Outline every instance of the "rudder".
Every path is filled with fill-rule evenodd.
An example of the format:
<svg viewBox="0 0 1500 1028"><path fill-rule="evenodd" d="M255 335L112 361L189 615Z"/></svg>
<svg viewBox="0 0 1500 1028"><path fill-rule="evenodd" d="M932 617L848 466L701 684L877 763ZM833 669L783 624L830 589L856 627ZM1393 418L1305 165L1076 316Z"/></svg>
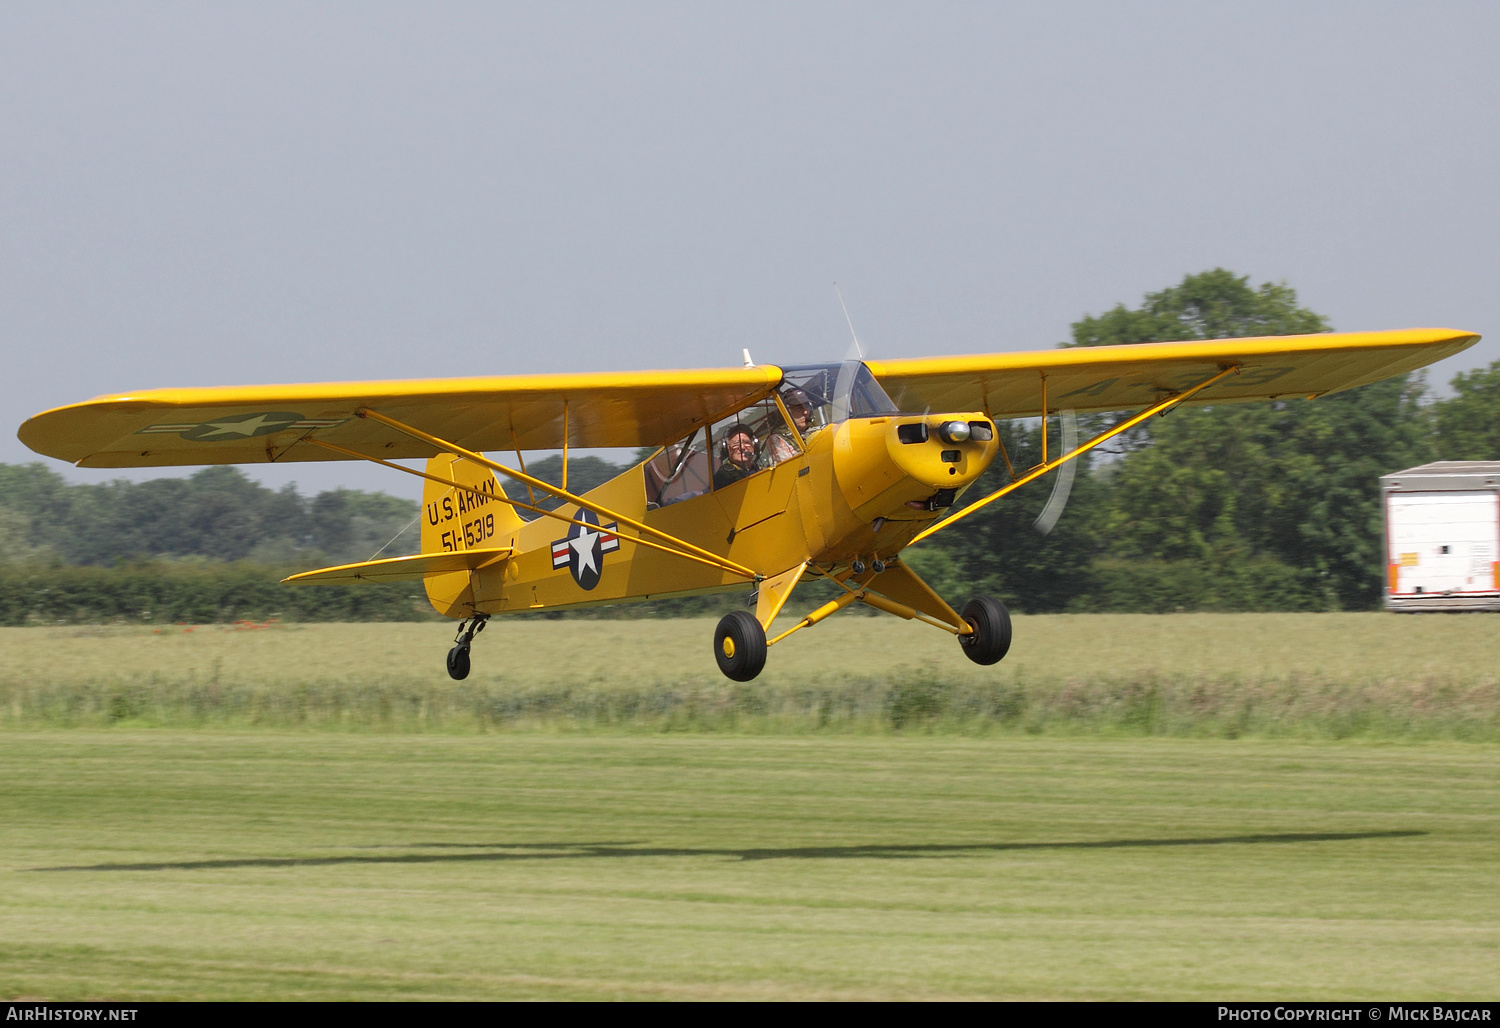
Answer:
<svg viewBox="0 0 1500 1028"><path fill-rule="evenodd" d="M450 453L441 453L427 461L426 474L467 487L461 488L428 479L424 488L421 539L421 552L426 553L461 552L471 549L513 545L515 532L524 524L513 507L494 498L506 496L493 472L488 468ZM423 581L430 601L437 611L451 618L460 619L472 615L474 598L470 571L429 575Z"/></svg>

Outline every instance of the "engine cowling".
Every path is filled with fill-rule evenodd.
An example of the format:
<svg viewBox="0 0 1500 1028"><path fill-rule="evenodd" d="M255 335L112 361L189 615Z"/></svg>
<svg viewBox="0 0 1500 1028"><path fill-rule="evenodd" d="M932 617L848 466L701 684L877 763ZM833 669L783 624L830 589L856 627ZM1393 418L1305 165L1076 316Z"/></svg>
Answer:
<svg viewBox="0 0 1500 1028"><path fill-rule="evenodd" d="M932 510L948 506L954 497L981 476L999 452L993 423L982 413L947 413L849 419L840 425L834 443L834 474L844 500L863 522L913 511L914 507Z"/></svg>

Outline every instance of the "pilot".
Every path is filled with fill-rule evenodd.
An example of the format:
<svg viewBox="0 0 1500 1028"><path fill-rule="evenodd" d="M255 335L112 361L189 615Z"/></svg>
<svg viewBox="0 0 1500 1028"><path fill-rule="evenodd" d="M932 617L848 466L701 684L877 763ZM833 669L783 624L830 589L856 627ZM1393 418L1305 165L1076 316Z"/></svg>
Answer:
<svg viewBox="0 0 1500 1028"><path fill-rule="evenodd" d="M805 439L811 427L811 401L803 390L794 388L784 393L782 398L798 434ZM799 450L796 440L791 430L784 424L771 435L766 444L771 464L778 464L798 454Z"/></svg>
<svg viewBox="0 0 1500 1028"><path fill-rule="evenodd" d="M722 488L748 476L757 471L756 454L757 444L754 436L746 426L738 424L731 428L723 440L725 457L713 476L714 488Z"/></svg>

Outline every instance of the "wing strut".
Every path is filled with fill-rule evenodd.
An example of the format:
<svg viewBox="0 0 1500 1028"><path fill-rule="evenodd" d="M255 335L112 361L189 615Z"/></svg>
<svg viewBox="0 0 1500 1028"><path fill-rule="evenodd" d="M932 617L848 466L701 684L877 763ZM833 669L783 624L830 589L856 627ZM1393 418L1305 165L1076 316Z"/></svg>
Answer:
<svg viewBox="0 0 1500 1028"><path fill-rule="evenodd" d="M1043 475L1070 460L1158 414L1163 413L1197 393L1240 371L1240 365L1231 365L1209 378L1181 392L1173 394L1084 443L1071 451L1043 463L990 495L944 518L915 536L907 546L914 545L959 520ZM1043 433L1043 445L1045 454L1045 419Z"/></svg>
<svg viewBox="0 0 1500 1028"><path fill-rule="evenodd" d="M476 497L495 502L500 502L569 524L594 529L599 526L505 496L494 495L473 487L362 453L340 445L315 438L307 438L301 441L329 449L467 492ZM735 568L638 537L621 536L627 541L672 555L760 580L762 576L748 573ZM616 517L606 509L589 504L588 509L605 512L605 516Z"/></svg>
<svg viewBox="0 0 1500 1028"><path fill-rule="evenodd" d="M763 576L749 568L598 504L573 494L527 474L516 471L469 450L369 409L363 408L355 412L357 416L374 420L411 437L485 467L604 517L628 526L640 533L649 534L668 543L669 547L649 543L638 537L631 541L714 566L754 581L759 581ZM310 437L304 441L451 485L451 481L437 478L328 442ZM579 523L566 516L506 497L504 502L570 523Z"/></svg>

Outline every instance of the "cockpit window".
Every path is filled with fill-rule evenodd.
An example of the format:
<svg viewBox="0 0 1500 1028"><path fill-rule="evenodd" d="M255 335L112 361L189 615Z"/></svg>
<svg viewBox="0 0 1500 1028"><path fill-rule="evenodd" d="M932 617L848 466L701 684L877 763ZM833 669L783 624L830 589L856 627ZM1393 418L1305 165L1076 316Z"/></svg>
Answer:
<svg viewBox="0 0 1500 1028"><path fill-rule="evenodd" d="M762 399L662 450L644 464L647 510L652 510L703 495L798 456L808 439L824 427L850 418L894 414L897 408L867 368L858 360L831 364L787 367L778 390L781 406L772 398ZM784 406L791 423L781 414Z"/></svg>
<svg viewBox="0 0 1500 1028"><path fill-rule="evenodd" d="M699 429L682 441L665 447L644 464L647 510L655 509L703 494L711 488L709 449L705 429Z"/></svg>
<svg viewBox="0 0 1500 1028"><path fill-rule="evenodd" d="M785 367L781 390L784 398L790 390L800 390L810 402L815 425L833 424L850 418L897 414L897 407L864 364L858 361L846 361L834 364Z"/></svg>

